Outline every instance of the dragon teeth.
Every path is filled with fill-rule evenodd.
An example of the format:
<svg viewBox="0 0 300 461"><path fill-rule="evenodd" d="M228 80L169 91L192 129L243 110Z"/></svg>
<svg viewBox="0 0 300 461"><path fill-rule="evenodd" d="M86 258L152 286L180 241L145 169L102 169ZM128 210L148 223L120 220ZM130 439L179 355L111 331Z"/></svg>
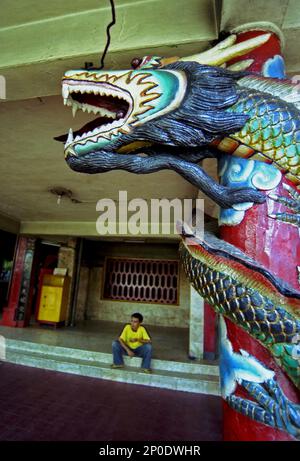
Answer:
<svg viewBox="0 0 300 461"><path fill-rule="evenodd" d="M64 98L68 98L70 92L73 93L89 94L93 93L94 95L107 96L112 96L130 103L130 98L129 100L127 96L122 93L113 90L109 90L106 88L95 88L97 87L91 88L86 86L82 84L73 85L69 85L65 83L62 88L62 93Z"/></svg>
<svg viewBox="0 0 300 461"><path fill-rule="evenodd" d="M98 111L97 112L102 116L107 116L111 118L116 118L116 114L115 113L108 110L104 108L100 108L96 110Z"/></svg>
<svg viewBox="0 0 300 461"><path fill-rule="evenodd" d="M63 84L62 89L62 95L65 101L68 97L69 95L69 86L65 84Z"/></svg>
<svg viewBox="0 0 300 461"><path fill-rule="evenodd" d="M67 142L66 140L65 146L66 146L72 143L73 141L73 132L71 127L68 134Z"/></svg>
<svg viewBox="0 0 300 461"><path fill-rule="evenodd" d="M105 116L109 117L113 119L116 119L116 115L114 112L110 111L107 109L90 105L86 104L82 104L74 102L73 103L69 100L64 100L64 104L72 106L72 113L74 118L78 109L82 110L84 112L93 113L96 115Z"/></svg>
<svg viewBox="0 0 300 461"><path fill-rule="evenodd" d="M64 104L71 107L73 116L74 118L78 109L83 110L81 111L91 113L103 117L108 117L110 120L102 126L81 135L77 135L74 139L72 129L69 131L67 140L65 144L66 148L70 144L77 142L84 143L87 137L91 142L97 142L99 135L108 139L110 139L113 135L116 136L122 127L122 133L131 131L129 127L122 126L127 116L117 120L116 113L109 110L103 107L95 106L83 102L81 103L72 98L72 93L88 94L92 93L97 96L111 96L120 100L126 101L131 108L132 106L132 100L125 94L121 93L104 86L92 87L82 83L75 84L64 82L62 88Z"/></svg>

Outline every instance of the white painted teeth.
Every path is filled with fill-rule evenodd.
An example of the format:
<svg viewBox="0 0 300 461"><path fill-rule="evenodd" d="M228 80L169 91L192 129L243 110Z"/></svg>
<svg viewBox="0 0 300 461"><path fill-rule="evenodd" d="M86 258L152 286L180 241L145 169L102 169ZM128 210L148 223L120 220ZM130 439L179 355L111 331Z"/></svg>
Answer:
<svg viewBox="0 0 300 461"><path fill-rule="evenodd" d="M80 104L73 102L69 104L70 101L68 101L67 105L72 105L72 109L73 117L74 115L78 109L82 110L84 112L93 113L96 115L105 116L114 119L116 119L116 115L115 113L104 108L94 106L87 104L83 104L85 103Z"/></svg>
<svg viewBox="0 0 300 461"><path fill-rule="evenodd" d="M71 144L73 141L73 132L71 127L68 134L67 142L66 140L66 145Z"/></svg>
<svg viewBox="0 0 300 461"><path fill-rule="evenodd" d="M104 108L100 108L99 107L98 112L101 116L106 116L114 119L116 118L116 114L115 113Z"/></svg>
<svg viewBox="0 0 300 461"><path fill-rule="evenodd" d="M63 84L62 87L62 95L65 101L68 98L69 94L69 86L67 84Z"/></svg>

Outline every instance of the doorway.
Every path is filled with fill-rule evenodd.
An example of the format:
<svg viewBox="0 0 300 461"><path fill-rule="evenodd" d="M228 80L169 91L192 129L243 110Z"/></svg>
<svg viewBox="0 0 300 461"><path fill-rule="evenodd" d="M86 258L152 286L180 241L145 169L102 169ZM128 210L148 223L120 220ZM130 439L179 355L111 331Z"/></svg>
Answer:
<svg viewBox="0 0 300 461"><path fill-rule="evenodd" d="M36 243L33 265L31 282L32 290L33 290L32 297L31 309L30 324L35 323L37 317L39 305L42 281L45 274L53 273L53 269L57 267L59 249L61 244L55 242L38 239Z"/></svg>

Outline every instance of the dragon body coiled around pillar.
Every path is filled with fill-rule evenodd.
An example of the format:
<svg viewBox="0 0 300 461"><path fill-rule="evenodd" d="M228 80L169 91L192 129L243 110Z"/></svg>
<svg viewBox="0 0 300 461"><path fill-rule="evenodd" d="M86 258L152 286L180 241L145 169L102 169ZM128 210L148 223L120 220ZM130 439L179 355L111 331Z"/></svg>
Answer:
<svg viewBox="0 0 300 461"><path fill-rule="evenodd" d="M294 348L296 343L295 339L300 338L300 317L299 313L300 293L276 277L253 260L231 245L218 239L212 233L206 233L202 241L193 239L193 244L188 246L188 236L180 243L180 254L184 269L190 281L199 294L211 304L216 312L225 316L245 330L267 348L281 367L285 370L297 387L300 387L299 361L293 355Z"/></svg>

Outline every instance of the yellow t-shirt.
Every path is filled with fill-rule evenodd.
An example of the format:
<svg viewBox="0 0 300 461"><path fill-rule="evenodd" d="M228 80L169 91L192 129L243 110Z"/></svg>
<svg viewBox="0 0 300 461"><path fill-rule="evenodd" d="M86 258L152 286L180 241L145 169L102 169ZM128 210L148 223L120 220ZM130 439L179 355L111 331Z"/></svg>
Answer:
<svg viewBox="0 0 300 461"><path fill-rule="evenodd" d="M120 336L120 338L124 341L126 345L132 349L134 349L144 344L139 341L139 339L147 340L151 340L146 330L143 326L140 325L137 330L138 331L133 331L130 324L129 324L124 327L124 328ZM136 339L136 342L130 342L130 339Z"/></svg>

